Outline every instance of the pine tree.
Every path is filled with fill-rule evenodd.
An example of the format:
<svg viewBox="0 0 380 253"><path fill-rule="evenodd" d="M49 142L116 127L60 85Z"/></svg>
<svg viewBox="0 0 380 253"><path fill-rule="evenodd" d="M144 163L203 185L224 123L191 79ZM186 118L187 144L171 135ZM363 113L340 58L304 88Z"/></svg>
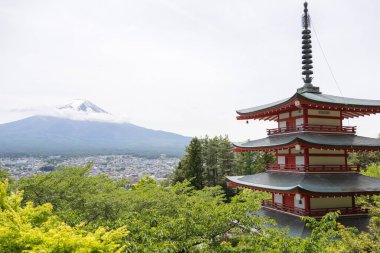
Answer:
<svg viewBox="0 0 380 253"><path fill-rule="evenodd" d="M180 182L186 179L191 181L193 186L194 186L198 189L202 189L204 186L203 178L204 170L203 161L202 148L202 144L201 140L196 137L194 137L186 148L186 154L184 158L182 158L173 176L173 182Z"/></svg>
<svg viewBox="0 0 380 253"><path fill-rule="evenodd" d="M232 146L227 136L223 137L221 136L219 137L218 158L218 172L216 176L216 180L217 184L223 186L224 188L225 182L225 176L228 175L235 175L236 173L235 160L235 156L233 152Z"/></svg>
<svg viewBox="0 0 380 253"><path fill-rule="evenodd" d="M241 152L236 154L236 168L237 174L242 175L247 175L254 174L254 163L256 159L257 155L257 153L255 152Z"/></svg>
<svg viewBox="0 0 380 253"><path fill-rule="evenodd" d="M204 146L203 150L204 164L205 186L213 186L217 185L216 178L216 176L218 168L217 169L218 163L217 165L218 157L218 149L219 143L217 138L215 137L209 140L207 136L204 140Z"/></svg>

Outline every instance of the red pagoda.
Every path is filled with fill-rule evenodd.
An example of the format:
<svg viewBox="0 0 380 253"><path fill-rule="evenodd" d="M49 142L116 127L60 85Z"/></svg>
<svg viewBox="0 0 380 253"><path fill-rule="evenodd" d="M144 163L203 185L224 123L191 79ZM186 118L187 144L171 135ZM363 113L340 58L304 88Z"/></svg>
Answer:
<svg viewBox="0 0 380 253"><path fill-rule="evenodd" d="M234 143L236 152L251 152L262 151L275 153L277 164L267 164L265 172L252 175L226 177L228 186L269 192L273 197L263 202L263 208L298 216L310 216L319 217L331 211L339 210L342 216L357 216L366 215L368 211L357 205L355 200L357 196L380 194L380 179L368 177L360 174L360 166L348 165L348 156L350 152L365 151L380 151L380 140L356 135L356 127L341 125L344 119L380 113L380 100L356 99L323 94L318 87L312 85L312 54L310 23L308 12L308 5L305 1L304 7L302 41L302 64L304 85L291 97L264 105L237 111L237 120L244 120L256 119L278 122L278 128L267 130L268 137L242 143Z"/></svg>

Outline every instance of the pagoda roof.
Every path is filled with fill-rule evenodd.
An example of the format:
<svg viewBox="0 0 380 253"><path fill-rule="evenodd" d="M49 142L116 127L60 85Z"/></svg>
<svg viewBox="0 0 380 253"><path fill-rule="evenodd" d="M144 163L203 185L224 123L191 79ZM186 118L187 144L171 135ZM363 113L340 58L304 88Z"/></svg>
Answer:
<svg viewBox="0 0 380 253"><path fill-rule="evenodd" d="M380 100L358 99L354 98L342 97L313 92L306 92L302 93L298 92L291 97L267 104L235 111L239 114L238 119L254 119L277 120L277 114L290 109L300 109L293 104L298 100L300 104L307 108L312 108L336 110L344 111L342 115L345 118L349 118L372 114L380 112Z"/></svg>
<svg viewBox="0 0 380 253"><path fill-rule="evenodd" d="M312 147L330 149L366 150L374 150L372 151L380 150L380 139L365 137L354 135L332 134L304 133L296 133L292 134L275 135L260 139L239 143L233 143L236 152L249 151L267 151L291 147L299 144L304 147Z"/></svg>
<svg viewBox="0 0 380 253"><path fill-rule="evenodd" d="M235 184L229 186L245 187L259 190L279 192L297 192L323 194L337 194L380 193L380 179L366 176L359 174L328 174L324 173L318 174L276 172L265 172L257 174L242 176L228 176L227 179Z"/></svg>

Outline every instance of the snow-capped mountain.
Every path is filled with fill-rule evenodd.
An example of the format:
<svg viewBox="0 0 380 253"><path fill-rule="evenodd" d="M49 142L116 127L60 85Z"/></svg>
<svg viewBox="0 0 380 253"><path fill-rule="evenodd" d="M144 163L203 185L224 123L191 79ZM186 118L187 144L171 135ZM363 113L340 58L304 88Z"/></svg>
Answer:
<svg viewBox="0 0 380 253"><path fill-rule="evenodd" d="M63 106L59 106L58 109L63 110L70 110L78 112L91 113L98 113L111 114L109 113L103 109L89 101L84 99L74 99L67 104Z"/></svg>
<svg viewBox="0 0 380 253"><path fill-rule="evenodd" d="M50 116L69 119L73 120L90 121L106 122L119 123L127 123L128 121L126 117L114 115L110 113L86 99L75 99L62 106L58 106L51 111L47 111L47 113L43 113L39 115L46 116Z"/></svg>
<svg viewBox="0 0 380 253"><path fill-rule="evenodd" d="M179 156L183 155L185 147L190 141L190 137L168 132L149 129L132 124L128 122L124 119L111 114L89 101L76 99L65 105L56 108L52 111L40 114L9 123L0 124L0 153L15 154L13 153L42 154L80 154L131 153L141 155L154 155L165 154Z"/></svg>

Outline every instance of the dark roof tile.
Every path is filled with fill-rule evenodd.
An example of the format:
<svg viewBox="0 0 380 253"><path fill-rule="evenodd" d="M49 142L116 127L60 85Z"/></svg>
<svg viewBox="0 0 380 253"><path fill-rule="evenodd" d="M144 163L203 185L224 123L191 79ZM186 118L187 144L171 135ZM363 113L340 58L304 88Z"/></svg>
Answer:
<svg viewBox="0 0 380 253"><path fill-rule="evenodd" d="M363 193L367 192L376 193L380 193L380 179L366 176L359 174L318 174L296 173L272 172L265 172L252 175L242 176L231 176L227 177L228 180L237 184L267 190L282 191L287 192L295 190L300 190L301 192L318 193L326 194L333 193Z"/></svg>

